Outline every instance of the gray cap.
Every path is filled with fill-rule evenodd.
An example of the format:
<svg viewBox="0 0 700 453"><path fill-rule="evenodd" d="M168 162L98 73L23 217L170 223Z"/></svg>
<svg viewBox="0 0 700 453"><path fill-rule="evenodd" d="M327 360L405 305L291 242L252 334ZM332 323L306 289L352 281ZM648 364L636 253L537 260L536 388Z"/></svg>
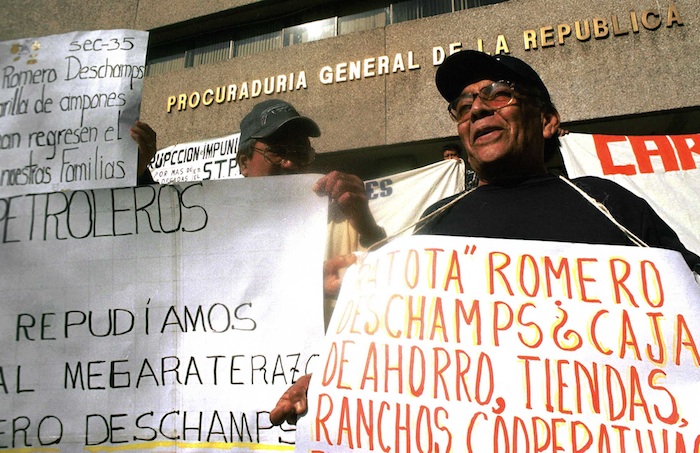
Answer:
<svg viewBox="0 0 700 453"><path fill-rule="evenodd" d="M263 101L255 105L251 111L242 120L240 124L240 132L241 134L238 149L240 151L246 148L250 140L261 139L271 136L283 126L289 124L294 124L295 129L300 131L310 137L316 137L320 136L320 130L318 126L314 121L307 117L300 115L292 105L284 101L275 99Z"/></svg>

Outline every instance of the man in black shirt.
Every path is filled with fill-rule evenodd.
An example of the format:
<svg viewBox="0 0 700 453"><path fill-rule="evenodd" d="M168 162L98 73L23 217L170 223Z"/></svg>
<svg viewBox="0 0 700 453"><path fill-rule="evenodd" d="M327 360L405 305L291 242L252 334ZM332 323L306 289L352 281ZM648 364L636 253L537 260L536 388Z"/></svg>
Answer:
<svg viewBox="0 0 700 453"><path fill-rule="evenodd" d="M475 188L439 202L427 210L415 233L426 234L556 241L620 245L646 245L680 251L691 269L700 272L700 258L685 248L675 233L651 208L645 201L613 182L596 177L584 177L571 181L548 174L545 165L546 158L558 149L560 117L542 80L531 67L519 59L505 55L491 56L481 52L466 50L450 55L436 72L436 87L447 101L450 115L455 121L471 167L477 174L480 184ZM306 392L310 379L308 375L287 390L270 414L272 424L292 423L307 410Z"/></svg>
<svg viewBox="0 0 700 453"><path fill-rule="evenodd" d="M542 80L531 67L519 59L505 55L491 56L477 51L462 51L449 56L436 72L436 84L443 97L449 102L448 108L466 150L467 160L479 177L479 185L476 189L442 201L429 208L423 216L430 216L415 230L419 234L429 234L621 245L645 245L680 251L690 268L700 272L700 258L685 248L674 231L656 214L646 201L611 181L594 177L584 177L570 181L548 174L545 165L545 157L558 149L559 115Z"/></svg>

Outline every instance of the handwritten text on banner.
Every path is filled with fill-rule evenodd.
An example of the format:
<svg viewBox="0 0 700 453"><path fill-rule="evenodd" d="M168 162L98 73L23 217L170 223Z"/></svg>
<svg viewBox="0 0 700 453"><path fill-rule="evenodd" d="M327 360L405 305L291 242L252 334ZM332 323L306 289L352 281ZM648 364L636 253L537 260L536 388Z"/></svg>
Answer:
<svg viewBox="0 0 700 453"><path fill-rule="evenodd" d="M337 452L355 448L362 451L422 452L490 452L527 451L582 452L697 451L700 446L700 306L700 289L678 253L664 250L629 247L486 239L416 236L398 240L369 255L348 271L328 332L320 368L314 372L309 395L310 412L299 427L296 451Z"/></svg>
<svg viewBox="0 0 700 453"><path fill-rule="evenodd" d="M0 316L0 449L52 448L56 451L105 451L166 448L170 451L271 450L292 449L295 431L271 426L268 412L291 383L310 370L317 358L317 345L323 334L322 275L327 201L310 190L319 175L291 176L27 195L0 200L0 290L3 306Z"/></svg>
<svg viewBox="0 0 700 453"><path fill-rule="evenodd" d="M136 182L137 148L128 131L139 116L148 32L133 30L103 30L14 40L0 42L0 196L90 188L133 186Z"/></svg>

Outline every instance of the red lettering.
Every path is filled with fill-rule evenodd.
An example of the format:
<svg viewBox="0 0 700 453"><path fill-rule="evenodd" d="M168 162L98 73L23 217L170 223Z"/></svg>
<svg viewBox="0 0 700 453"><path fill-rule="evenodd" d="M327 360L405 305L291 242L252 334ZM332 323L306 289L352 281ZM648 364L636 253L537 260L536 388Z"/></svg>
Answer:
<svg viewBox="0 0 700 453"><path fill-rule="evenodd" d="M659 308L663 306L664 302L664 293L661 281L660 273L653 262L645 260L641 262L641 276L643 285L643 293L647 304L654 308ZM656 293L656 300L652 300L650 296L649 285ZM654 278L647 278L650 274ZM647 268L650 268L650 273L647 272Z"/></svg>
<svg viewBox="0 0 700 453"><path fill-rule="evenodd" d="M556 278L561 279L563 274L566 277L565 282L565 287L567 296L570 300L572 298L571 277L569 263L567 258L562 258L557 269L556 270L550 257L545 257L544 259L546 284L547 286L547 296L552 297L551 281L550 274Z"/></svg>
<svg viewBox="0 0 700 453"><path fill-rule="evenodd" d="M591 322L591 326L590 331L591 340L597 351L605 355L611 355L612 351L604 346L599 342L596 334L598 321L600 317L609 313L607 310L599 310L594 316Z"/></svg>
<svg viewBox="0 0 700 453"><path fill-rule="evenodd" d="M445 278L444 289L446 292L451 281L454 281L457 285L457 290L461 295L464 291L461 280L461 275L458 256L457 252L453 251L450 261L449 268Z"/></svg>
<svg viewBox="0 0 700 453"><path fill-rule="evenodd" d="M639 349L634 331L632 327L628 312L623 309L622 316L620 354L620 358L625 358L627 349L631 348L633 350L634 356L637 360L641 360Z"/></svg>
<svg viewBox="0 0 700 453"><path fill-rule="evenodd" d="M377 393L378 387L378 383L377 378L378 374L377 359L377 355L376 344L373 342L371 342L368 349L368 353L362 378L360 386L360 389L364 390L365 388L366 382L370 380L373 381L373 385L372 390Z"/></svg>
<svg viewBox="0 0 700 453"><path fill-rule="evenodd" d="M618 135L600 135L594 134L593 137L595 149L603 171L604 175L620 174L627 175L632 175L636 174L635 166L630 164L626 165L617 165L614 163L609 144L616 142L627 142L627 137Z"/></svg>
<svg viewBox="0 0 700 453"><path fill-rule="evenodd" d="M532 255L524 254L519 261L519 270L520 288L528 297L535 297L539 290L540 278L535 258ZM525 285L525 273L526 268L530 270L532 274L533 288L529 292Z"/></svg>
<svg viewBox="0 0 700 453"><path fill-rule="evenodd" d="M333 412L333 401L329 394L320 394L318 399L317 410L317 416L315 421L316 429L316 442L321 441L321 433L323 433L325 442L331 444L329 433L326 423ZM322 409L324 406L324 402L328 402L328 409L326 413Z"/></svg>
<svg viewBox="0 0 700 453"><path fill-rule="evenodd" d="M637 161L638 166L640 173L654 173L650 156L658 156L661 158L665 171L678 171L679 167L674 150L669 140L664 136L629 136L628 138ZM650 146L652 142L656 146Z"/></svg>
<svg viewBox="0 0 700 453"><path fill-rule="evenodd" d="M512 326L513 322L513 314L512 310L509 305L505 303L497 300L494 304L493 329L493 343L496 347L500 345L499 338L499 331L503 331L507 330ZM506 315L506 319L504 323L499 319L500 317L501 308L504 308Z"/></svg>
<svg viewBox="0 0 700 453"><path fill-rule="evenodd" d="M585 282L595 282L595 279L584 275L583 267L584 263L591 262L597 262L598 260L594 258L578 258L577 261L578 278L579 288L581 296L581 301L586 302L601 303L600 299L593 298L589 298L586 293Z"/></svg>
<svg viewBox="0 0 700 453"><path fill-rule="evenodd" d="M506 267L510 264L511 259L508 255L500 252L491 252L489 255L489 290L491 295L495 293L494 283L495 277L494 273L498 273L500 276L503 284L507 290L509 295L513 296L514 294L508 282L506 277L502 271ZM503 258L503 262L499 265L496 265L494 261L494 257L499 257Z"/></svg>
<svg viewBox="0 0 700 453"><path fill-rule="evenodd" d="M615 258L610 261L611 276L615 294L615 302L620 305L621 301L621 288L625 292L627 300L635 307L639 307L638 306L634 299L633 293L626 287L624 283L630 275L631 271L631 265L624 260ZM623 269L621 278L618 275L617 264L621 264Z"/></svg>
<svg viewBox="0 0 700 453"><path fill-rule="evenodd" d="M694 158L693 153L700 155L700 134L693 134L691 135L681 135L669 136L675 146L679 161L682 169L685 170L697 169L697 165Z"/></svg>
<svg viewBox="0 0 700 453"><path fill-rule="evenodd" d="M668 396L672 407L671 414L664 416L660 414L658 405L654 405L654 411L657 418L661 421L670 425L675 425L678 421L680 417L676 401L672 394L662 385L656 383L657 376L659 376L665 380L666 376L665 371L658 369L654 369L649 373L648 382L649 387L655 390L659 390L665 392Z"/></svg>
<svg viewBox="0 0 700 453"><path fill-rule="evenodd" d="M680 365L680 355L682 346L684 346L691 354L696 367L700 366L700 358L696 344L690 331L682 314L677 315L676 338L674 362L676 365Z"/></svg>

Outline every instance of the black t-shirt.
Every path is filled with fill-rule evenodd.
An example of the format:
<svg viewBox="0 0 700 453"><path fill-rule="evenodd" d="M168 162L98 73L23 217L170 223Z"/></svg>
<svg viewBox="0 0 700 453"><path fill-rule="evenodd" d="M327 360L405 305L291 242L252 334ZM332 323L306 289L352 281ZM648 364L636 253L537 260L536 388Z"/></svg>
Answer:
<svg viewBox="0 0 700 453"><path fill-rule="evenodd" d="M555 176L543 175L505 185L485 185L479 187L422 226L417 225L416 234L425 234L552 241L620 245L632 245L630 239L602 213L573 188ZM605 179L593 177L584 177L571 180L587 194L605 205L614 218L650 246L680 251L690 268L700 272L700 258L685 248L674 231L656 214L646 201L613 182ZM455 199L458 195L440 201L426 210L424 217Z"/></svg>

